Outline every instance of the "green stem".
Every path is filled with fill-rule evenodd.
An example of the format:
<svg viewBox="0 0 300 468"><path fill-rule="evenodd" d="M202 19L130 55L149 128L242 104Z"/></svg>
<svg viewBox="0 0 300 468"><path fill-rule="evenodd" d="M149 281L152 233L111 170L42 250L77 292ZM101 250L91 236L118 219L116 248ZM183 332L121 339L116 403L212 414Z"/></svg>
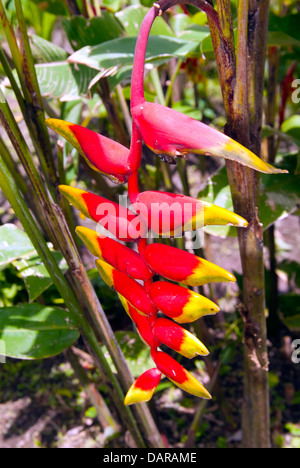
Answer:
<svg viewBox="0 0 300 468"><path fill-rule="evenodd" d="M71 348L68 348L65 352L66 357L75 371L75 373L92 405L96 408L98 420L107 437L112 437L120 432L120 428L114 419L105 401L101 395L98 391L94 383L90 381L78 358Z"/></svg>
<svg viewBox="0 0 300 468"><path fill-rule="evenodd" d="M19 40L22 60L22 69L20 79L27 106L29 107L29 113L31 117L32 126L36 137L34 140L37 144L39 148L38 154L44 175L50 184L50 190L57 189L58 183L58 179L53 157L52 150L47 127L45 123L45 118L42 99L36 73L33 57L31 51L28 34L21 3L21 0L15 0L16 12L20 34Z"/></svg>
<svg viewBox="0 0 300 468"><path fill-rule="evenodd" d="M14 162L10 152L6 146L1 136L0 137L0 153L6 165L9 169L9 170L13 175L16 183L23 195L26 195L28 192L28 187L19 171L17 164Z"/></svg>

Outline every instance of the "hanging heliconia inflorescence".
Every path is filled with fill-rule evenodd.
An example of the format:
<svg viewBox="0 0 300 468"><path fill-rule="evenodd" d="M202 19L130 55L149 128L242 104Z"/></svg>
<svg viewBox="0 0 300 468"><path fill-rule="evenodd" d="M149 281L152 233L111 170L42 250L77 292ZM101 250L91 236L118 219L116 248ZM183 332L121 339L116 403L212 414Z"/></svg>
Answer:
<svg viewBox="0 0 300 468"><path fill-rule="evenodd" d="M154 191L139 192L138 172L141 162L143 141L154 153L166 155L170 158L183 157L189 153L212 155L232 160L262 172L275 173L281 171L264 162L247 149L225 135L202 123L166 107L145 101L143 88L145 56L150 30L156 17L163 13L159 3L153 6L146 15L140 29L135 52L131 86L132 137L130 150L117 143L86 128L56 119L48 119L47 124L71 143L87 161L92 168L118 183L128 183L128 194L131 204L129 209L94 194L68 186L60 186L61 193L85 216L93 220L111 233L109 237L85 227L77 227L76 232L96 259L96 265L104 281L116 291L127 313L135 325L140 336L150 348L155 367L144 372L129 389L125 399L125 405L151 400L162 374L182 389L196 396L208 399L211 395L197 379L172 357L159 348L162 344L190 359L198 355L206 355L210 352L196 337L180 325L193 322L203 316L217 313L220 309L215 303L185 287L173 283L177 282L188 286L198 286L213 282L235 282L234 276L222 268L185 251L159 243L147 244L147 234L151 231L157 235L170 237L208 225L230 225L247 228L248 222L236 214L214 205L181 195ZM119 242L136 242L138 253ZM171 281L153 281L154 274ZM159 312L165 316L158 316Z"/></svg>

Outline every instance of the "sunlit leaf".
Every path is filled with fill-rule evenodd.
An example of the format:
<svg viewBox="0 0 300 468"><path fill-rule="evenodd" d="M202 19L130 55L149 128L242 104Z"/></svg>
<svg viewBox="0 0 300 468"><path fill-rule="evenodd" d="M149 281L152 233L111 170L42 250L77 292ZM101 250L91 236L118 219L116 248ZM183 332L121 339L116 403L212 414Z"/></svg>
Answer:
<svg viewBox="0 0 300 468"><path fill-rule="evenodd" d="M12 224L7 224L0 227L0 270L4 269L7 266L14 260L19 259L30 254L34 254L35 250L29 238L26 233Z"/></svg>
<svg viewBox="0 0 300 468"><path fill-rule="evenodd" d="M124 29L129 36L137 36L138 33L143 20L145 16L149 9L139 5L134 5L129 7L125 8L120 11L115 15L123 26ZM154 23L151 29L150 35L174 36L174 33L170 27L163 18L158 17Z"/></svg>
<svg viewBox="0 0 300 468"><path fill-rule="evenodd" d="M51 307L38 304L21 304L15 307L0 308L0 338L4 343L4 355L20 359L40 359L57 355L76 341L79 335L74 323L70 319L68 311L55 307Z"/></svg>
<svg viewBox="0 0 300 468"><path fill-rule="evenodd" d="M46 268L35 252L19 260L13 262L14 267L18 270L20 276L24 281L29 297L30 303L36 299L53 284L53 282ZM61 270L64 274L68 268L66 262L61 253L57 252L53 252L53 255Z"/></svg>

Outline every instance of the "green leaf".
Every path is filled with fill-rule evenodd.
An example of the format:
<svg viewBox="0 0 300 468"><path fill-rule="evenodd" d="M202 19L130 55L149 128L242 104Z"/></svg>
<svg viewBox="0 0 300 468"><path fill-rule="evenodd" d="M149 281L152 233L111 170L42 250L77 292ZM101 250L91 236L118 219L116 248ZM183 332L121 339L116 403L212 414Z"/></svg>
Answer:
<svg viewBox="0 0 300 468"><path fill-rule="evenodd" d="M63 27L74 50L77 50L88 45L97 45L114 39L123 35L124 33L122 26L112 13L106 12L104 11L101 17L95 17L91 19L88 19L81 16L75 16L71 18L65 18L63 21Z"/></svg>
<svg viewBox="0 0 300 468"><path fill-rule="evenodd" d="M195 24L190 26L184 30L179 34L179 37L184 40L194 41L198 43L199 46L203 43L205 52L206 51L213 51L213 47L210 36L210 31L208 27L207 26L195 25ZM203 41L206 40L205 42Z"/></svg>
<svg viewBox="0 0 300 468"><path fill-rule="evenodd" d="M55 307L44 306L39 304L22 304L15 307L0 308L0 338L4 343L4 355L10 357L21 359L39 359L53 356L58 354L71 345L78 339L79 333L74 324L70 319L68 311Z"/></svg>
<svg viewBox="0 0 300 468"><path fill-rule="evenodd" d="M32 302L36 299L53 284L52 280L47 270L41 260L39 256L35 252L24 258L13 262L14 267L19 271L20 276L24 281L27 291L29 295L29 301ZM67 271L68 267L65 260L60 252L53 252L54 258L63 273Z"/></svg>
<svg viewBox="0 0 300 468"><path fill-rule="evenodd" d="M100 71L127 65L132 65L133 61L136 41L136 37L123 37L93 47L87 46L71 55L68 60L71 63L76 63L85 65ZM151 36L149 39L146 56L146 63L152 62L158 60L167 61L174 57L182 59L186 57L196 47L194 42L181 40L181 39L163 36Z"/></svg>
<svg viewBox="0 0 300 468"><path fill-rule="evenodd" d="M137 36L144 18L149 9L139 5L134 5L123 9L115 15L123 26L124 29L129 36ZM162 17L157 17L150 31L150 35L174 36L174 33L170 27Z"/></svg>
<svg viewBox="0 0 300 468"><path fill-rule="evenodd" d="M26 233L12 224L7 224L0 227L0 270L6 268L12 261L34 253L35 250L29 238Z"/></svg>
<svg viewBox="0 0 300 468"><path fill-rule="evenodd" d="M60 0L47 0L46 2L43 0L32 0L34 3L38 5L41 10L42 10L46 9L48 13L51 13L55 15L59 15L64 16L69 14L68 10L64 2Z"/></svg>
<svg viewBox="0 0 300 468"><path fill-rule="evenodd" d="M65 50L53 43L44 39L37 35L31 35L29 36L31 48L33 55L34 59L39 63L47 63L64 61L68 58L68 54Z"/></svg>
<svg viewBox="0 0 300 468"><path fill-rule="evenodd" d="M19 272L20 276L24 281L29 295L29 300L33 301L43 293L47 288L53 284L48 272L34 248L29 238L25 232L10 223L0 227L0 270L6 268L11 262ZM54 258L64 274L67 270L67 264L60 252L53 252Z"/></svg>
<svg viewBox="0 0 300 468"><path fill-rule="evenodd" d="M299 27L300 21L300 13L295 14L291 14L283 16L279 16L272 12L270 12L269 23L269 31L278 33L289 36L297 41L300 41L300 31Z"/></svg>
<svg viewBox="0 0 300 468"><path fill-rule="evenodd" d="M62 102L67 101L73 101L87 95L90 82L95 77L96 72L90 68L80 65L75 67L74 65L66 62L58 62L56 63L38 64L36 67L37 77L42 96L51 99L58 99Z"/></svg>

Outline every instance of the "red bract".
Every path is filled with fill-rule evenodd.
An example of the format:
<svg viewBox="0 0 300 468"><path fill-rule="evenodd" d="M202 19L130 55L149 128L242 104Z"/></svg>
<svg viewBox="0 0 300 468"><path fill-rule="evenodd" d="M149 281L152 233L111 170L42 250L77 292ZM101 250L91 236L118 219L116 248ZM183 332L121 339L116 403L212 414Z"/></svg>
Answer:
<svg viewBox="0 0 300 468"><path fill-rule="evenodd" d="M127 182L128 178L137 168L132 166L130 162L130 157L129 150L120 144L93 131L81 126L60 120L56 119L47 119L46 124L62 136L72 144L85 159L91 168L103 174L115 182L122 183Z"/></svg>
<svg viewBox="0 0 300 468"><path fill-rule="evenodd" d="M160 235L166 236L174 236L182 234L183 232L196 230L206 225L231 225L245 227L248 225L247 221L243 218L228 210L184 195L153 191L148 191L140 193L137 197L136 202L131 206L134 210L143 220L149 229Z"/></svg>
<svg viewBox="0 0 300 468"><path fill-rule="evenodd" d="M190 359L198 355L207 355L210 353L205 346L193 335L188 331L183 328L179 325L175 323L168 319L162 318L158 318L154 323L152 328L153 334L159 341L180 354Z"/></svg>
<svg viewBox="0 0 300 468"><path fill-rule="evenodd" d="M75 188L69 186L61 185L59 188L61 192L69 201L73 205L85 216L90 218L98 223L115 237L120 240L127 241L135 240L145 236L147 230L143 222L133 212L118 204L97 195Z"/></svg>
<svg viewBox="0 0 300 468"><path fill-rule="evenodd" d="M176 111L156 103L152 103L144 101L132 109L132 114L146 144L155 154L165 154L173 157L184 156L190 153L210 155L220 157L234 161L252 168L261 172L270 173L278 173L287 172L276 168L263 161L250 151L224 134L202 123Z"/></svg>
<svg viewBox="0 0 300 468"><path fill-rule="evenodd" d="M161 351L155 350L151 351L152 358L156 364L157 368L176 385L185 391L199 397L206 399L211 399L211 395L200 382L181 365L177 361L167 354Z"/></svg>
<svg viewBox="0 0 300 468"><path fill-rule="evenodd" d="M129 405L140 402L147 402L152 398L153 394L159 383L161 378L161 372L157 368L153 368L148 370L141 375L134 383L130 388L126 396L124 401L125 405Z"/></svg>
<svg viewBox="0 0 300 468"><path fill-rule="evenodd" d="M112 267L107 263L99 259L96 261L96 265L103 279L109 286L114 288L120 294L127 299L130 304L137 309L147 315L155 314L156 310L145 290L140 284L123 273L120 272Z"/></svg>
<svg viewBox="0 0 300 468"><path fill-rule="evenodd" d="M143 315L136 309L132 306L130 302L120 295L119 296L121 301L126 311L135 325L139 334L141 338L148 346L153 347L159 347L160 343L153 334L149 318Z"/></svg>
<svg viewBox="0 0 300 468"><path fill-rule="evenodd" d="M173 247L162 244L151 244L146 247L144 255L145 255L145 259L150 268L158 274L170 280L182 283L191 286L198 286L213 282L236 282L235 278L231 273L216 265L190 253Z"/></svg>
<svg viewBox="0 0 300 468"><path fill-rule="evenodd" d="M138 253L118 242L105 236L101 235L90 229L82 226L76 227L76 232L94 256L102 259L121 272L135 279L147 281L153 277L153 273L149 269L144 261Z"/></svg>
<svg viewBox="0 0 300 468"><path fill-rule="evenodd" d="M195 292L181 286L171 283L162 281L158 281L152 284L149 290L149 294L155 306L166 315L179 323L188 323L193 322L203 316L208 315L216 314L220 309L215 303Z"/></svg>

